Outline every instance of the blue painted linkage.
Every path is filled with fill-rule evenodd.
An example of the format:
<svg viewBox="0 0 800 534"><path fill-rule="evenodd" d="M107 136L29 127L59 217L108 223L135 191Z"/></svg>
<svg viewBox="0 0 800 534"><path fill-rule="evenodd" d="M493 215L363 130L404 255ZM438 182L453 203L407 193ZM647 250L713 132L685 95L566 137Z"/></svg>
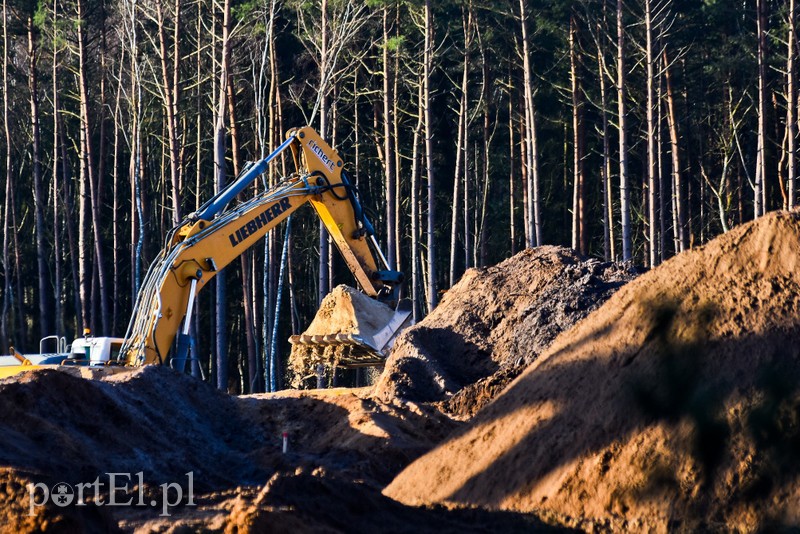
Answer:
<svg viewBox="0 0 800 534"><path fill-rule="evenodd" d="M221 191L202 207L200 212L197 214L197 218L208 221L222 211L228 203L232 200L265 171L269 163L289 146L295 137L289 137L276 149L270 154L263 159L255 163L243 174L235 181Z"/></svg>

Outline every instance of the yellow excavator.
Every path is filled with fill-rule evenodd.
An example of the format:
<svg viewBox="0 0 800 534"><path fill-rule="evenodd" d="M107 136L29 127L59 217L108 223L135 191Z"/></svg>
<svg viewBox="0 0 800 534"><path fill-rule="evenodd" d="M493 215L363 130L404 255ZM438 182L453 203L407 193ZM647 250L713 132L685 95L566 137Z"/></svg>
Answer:
<svg viewBox="0 0 800 534"><path fill-rule="evenodd" d="M125 338L83 337L72 343L72 350L63 355L27 356L16 365L0 365L0 378L39 368L77 369L86 377L98 373L112 373L147 364L168 364L182 369L189 356L191 347L190 324L196 296L215 275L303 205L310 204L317 213L363 292L390 311L388 315L357 309L358 299L350 299L349 319L335 324L348 324L347 331L333 331L321 334L292 336L291 342L305 350L336 351L338 367L353 367L382 364L385 351L399 332L409 323L411 313L407 306L397 306L399 287L403 280L402 273L390 269L338 154L310 126L290 130L282 144L262 160L248 164L237 179L169 232L165 247L150 267L139 292ZM291 151L295 172L275 185L232 207L233 200L266 171L270 163L286 150ZM381 317L384 324L377 325L363 314Z"/></svg>

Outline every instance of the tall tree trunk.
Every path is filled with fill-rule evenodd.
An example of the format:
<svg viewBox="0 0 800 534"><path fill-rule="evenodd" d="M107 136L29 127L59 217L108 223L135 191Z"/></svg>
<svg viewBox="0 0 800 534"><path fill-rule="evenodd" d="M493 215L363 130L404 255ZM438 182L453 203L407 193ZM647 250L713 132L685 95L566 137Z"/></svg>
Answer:
<svg viewBox="0 0 800 534"><path fill-rule="evenodd" d="M797 42L795 25L796 21L795 0L789 0L788 26L787 67L787 115L786 119L788 151L787 177L788 187L788 209L793 209L796 201L796 154L797 132L796 116L797 110L796 68Z"/></svg>
<svg viewBox="0 0 800 534"><path fill-rule="evenodd" d="M668 258L667 239L667 217L668 213L666 201L668 197L667 194L667 188L670 182L667 177L664 167L664 111L663 100L664 88L663 77L659 73L658 78L657 92L655 101L658 110L656 123L657 133L657 167L658 201L659 225L658 227L660 262L664 261ZM657 54L653 61L660 63L661 56ZM658 67L658 72L663 72L664 66L659 64ZM659 43L659 47L663 50L663 43Z"/></svg>
<svg viewBox="0 0 800 534"><path fill-rule="evenodd" d="M217 96L218 100L216 114L214 162L216 175L216 192L222 190L226 184L227 171L225 159L227 143L226 134L226 118L227 90L230 74L230 37L231 5L230 0L224 0L223 11L220 76ZM217 387L224 391L228 391L228 366L227 347L228 343L227 328L227 304L226 277L223 269L216 275L216 308L215 312L217 377Z"/></svg>
<svg viewBox="0 0 800 534"><path fill-rule="evenodd" d="M396 177L394 165L393 144L391 125L393 108L391 103L394 98L391 92L391 74L389 51L389 34L390 30L389 13L389 6L384 6L383 11L383 39L384 43L383 50L383 120L385 164L386 218L386 241L387 259L390 269L397 269L397 244L395 240L397 235L396 192ZM357 118L358 113L357 108L355 112Z"/></svg>
<svg viewBox="0 0 800 534"><path fill-rule="evenodd" d="M470 179L470 133L468 111L468 102L465 102L465 119L462 125L463 149L462 173L463 187L463 204L464 244L463 248L464 260L464 270L474 266L472 245L473 245L472 235L473 219L474 217L472 200L472 185Z"/></svg>
<svg viewBox="0 0 800 534"><path fill-rule="evenodd" d="M125 61L125 48L121 46L117 79L118 81L115 94L113 118L114 131L113 135L112 176L112 272L112 284L114 295L120 295L120 279L119 252L120 248L119 237L120 189L119 164L120 156L122 128L121 122L121 100L122 94L123 72ZM118 322L121 306L120 298L113 298L112 307L111 335L118 335Z"/></svg>
<svg viewBox="0 0 800 534"><path fill-rule="evenodd" d="M516 207L516 183L518 179L515 164L516 160L514 127L513 98L513 94L512 76L509 74L508 113L509 155L509 219L510 251L512 256L516 254L516 243L517 239L516 234L516 219L515 215Z"/></svg>
<svg viewBox="0 0 800 534"><path fill-rule="evenodd" d="M754 196L754 219L764 214L767 208L765 204L766 156L766 122L767 100L766 77L766 45L766 18L764 4L764 0L756 0L758 44L757 52L758 66L758 116L757 151Z"/></svg>
<svg viewBox="0 0 800 534"><path fill-rule="evenodd" d="M105 205L102 195L105 189L104 182L106 175L107 127L107 110L108 106L106 94L107 72L107 16L105 11L106 5L100 7L101 20L99 54L100 58L99 87L99 99L100 109L96 113L99 123L97 161L96 172L92 171L95 179L92 183L92 223L95 248L95 263L96 283L99 291L93 293L93 307L97 305L99 299L102 331L105 336L110 334L111 315L108 296L109 286L109 280L107 268L105 261L105 247L102 239L102 229L107 226L107 218L102 215L101 207ZM89 164L94 164L92 159Z"/></svg>
<svg viewBox="0 0 800 534"><path fill-rule="evenodd" d="M520 156L520 165L522 180L523 224L523 234L524 240L523 247L530 247L529 235L533 235L531 231L533 224L530 217L532 212L530 208L531 205L532 179L527 157L528 150L527 141L527 113L523 91L522 98L522 105L523 113L519 122Z"/></svg>
<svg viewBox="0 0 800 534"><path fill-rule="evenodd" d="M203 109L205 109L205 91L202 84L198 84L195 90L195 159L194 210L197 211L201 205L201 199L203 168L203 144L202 125ZM203 2L197 2L196 7L195 36L196 48L194 52L195 60L195 76L197 80L203 79L203 69L202 60L204 28L202 19L203 13ZM192 336L200 342L199 338L200 332L198 325L200 318L200 311L203 307L204 296L200 293L195 306L195 318L192 322ZM191 372L194 377L201 378L202 374L202 364L200 360L200 354L195 354L191 367ZM212 362L214 350L208 350L208 372L207 379L213 384L212 372L214 367ZM213 78L210 85L215 86ZM209 339L208 346L213 344Z"/></svg>
<svg viewBox="0 0 800 534"><path fill-rule="evenodd" d="M684 196L684 188L680 158L680 151L678 129L678 125L670 74L670 66L666 48L664 48L663 56L667 101L667 115L670 140L672 179L672 188L674 192L674 212L673 216L676 238L676 252L682 252L688 247L686 227L686 202Z"/></svg>
<svg viewBox="0 0 800 534"><path fill-rule="evenodd" d="M80 140L80 168L81 172L80 185L81 207L79 214L79 248L81 279L81 296L83 311L83 323L84 327L95 322L96 318L89 315L89 302L91 278L88 276L86 250L88 236L86 234L88 224L86 220L87 213L86 199L88 200L92 218L91 224L94 244L94 253L98 278L101 322L103 332L108 332L109 328L108 322L109 316L107 292L107 280L104 259L105 254L101 239L101 227L103 223L100 212L100 193L96 179L90 122L88 79L88 57L86 27L86 6L83 0L78 0L77 5L77 15L80 22L77 26L78 56L78 75L81 131ZM101 105L99 116L102 122L105 111ZM105 76L101 71L100 76Z"/></svg>
<svg viewBox="0 0 800 534"><path fill-rule="evenodd" d="M491 99L490 90L492 83L490 79L488 54L479 28L475 28L478 36L479 50L481 58L482 84L482 105L483 122L481 160L482 180L481 194L479 198L480 212L480 219L476 229L476 254L475 263L480 267L486 266L487 260L487 226L486 221L489 204L488 199L490 188L490 170L491 166L490 147L492 135L492 125L498 122L490 117L490 105Z"/></svg>
<svg viewBox="0 0 800 534"><path fill-rule="evenodd" d="M249 385L252 392L267 391L269 377L264 374L267 369L266 361L268 357L269 333L269 325L266 319L269 305L266 298L271 281L269 277L270 248L269 235L264 243L264 267L261 274L261 286L264 299L262 303L263 320L259 323L256 285L258 277L257 268L258 261L253 257L243 261L243 271L247 262L248 271L252 270L252 274L248 275L251 279L254 300L252 304L254 319L252 325L261 324L264 363L263 367L261 353L255 338L254 343L256 352L252 354L248 353ZM273 4L264 15L265 31L259 64L253 66L255 81L254 105L256 112L256 126L258 157L262 159L266 156L269 142L271 146L272 133L267 131L272 113L272 89L268 80L267 66L270 60L270 51L273 28Z"/></svg>
<svg viewBox="0 0 800 534"><path fill-rule="evenodd" d="M4 297L4 320L10 307L9 299L16 304L12 326L14 330L13 340L17 347L22 349L25 338L21 325L24 318L22 308L23 298L21 282L21 267L18 229L15 200L15 192L16 188L13 182L13 173L11 147L12 142L9 116L11 111L9 104L9 71L10 56L8 30L8 10L7 3L3 0L3 39L4 43L3 72L3 103L4 129L6 144L6 199L4 217L4 277L6 283ZM13 272L8 255L9 245L13 246L14 254L14 263ZM11 280L13 276L16 288L16 299L11 288ZM11 236L13 243L7 243L7 236Z"/></svg>
<svg viewBox="0 0 800 534"><path fill-rule="evenodd" d="M90 176L86 156L88 148L84 145L88 142L88 127L85 123L88 119L88 110L84 113L84 105L88 105L88 95L84 96L85 85L83 81L86 58L84 36L86 30L83 17L84 6L83 0L79 0L77 4L79 22L77 26L78 36L79 62L80 120L80 145L78 203L78 252L80 295L81 306L80 329L84 329L90 326L89 314L90 280L88 275L87 240L89 186Z"/></svg>
<svg viewBox="0 0 800 534"><path fill-rule="evenodd" d="M613 205L611 179L611 159L609 135L609 117L606 81L606 59L605 37L607 29L606 10L604 1L602 26L598 23L596 40L598 64L598 76L600 88L601 102L603 153L602 154L601 174L603 201L603 225L604 257L606 261L616 261L616 255L614 233Z"/></svg>
<svg viewBox="0 0 800 534"><path fill-rule="evenodd" d="M330 249L328 233L323 223L319 221L319 250L320 254L319 261L318 288L318 303L321 304L322 300L330 291L331 280L329 274L330 265L329 261ZM321 0L321 18L320 23L321 31L320 62L319 68L320 72L320 78L324 77L328 67L328 0ZM319 89L319 130L323 139L328 140L327 124L328 106L327 85L323 83Z"/></svg>
<svg viewBox="0 0 800 534"><path fill-rule="evenodd" d="M278 139L282 138L285 130L283 122L281 87L279 75L279 67L274 34L270 49L271 59L271 76L274 99L273 112L270 117L273 145L278 144ZM270 306L269 315L272 319L269 324L274 326L275 317L272 315L276 298L275 281L277 273L276 269L278 257L278 235L273 232L270 238L270 253L269 278L270 282L269 301ZM271 354L269 363L270 373L270 389L274 391L281 388L281 377L277 374L279 366ZM281 156L280 176L285 176L287 172L285 156ZM275 185L278 181L277 169L272 172L270 184ZM276 341L271 339L270 344Z"/></svg>
<svg viewBox="0 0 800 534"><path fill-rule="evenodd" d="M435 209L435 181L433 151L433 137L431 113L431 86L431 69L433 58L433 26L431 14L431 5L430 0L425 0L425 44L423 68L423 92L425 143L426 174L427 182L427 272L428 276L427 297L427 308L429 313L434 309L437 303L437 287L435 225L436 218Z"/></svg>
<svg viewBox="0 0 800 534"><path fill-rule="evenodd" d="M581 86L578 70L577 49L578 32L576 16L573 12L570 18L569 36L570 58L570 73L572 100L573 143L573 213L572 236L572 248L584 255L588 254L588 237L586 227L586 216L585 209L586 203L584 187L584 134Z"/></svg>
<svg viewBox="0 0 800 534"><path fill-rule="evenodd" d="M179 76L180 51L178 34L180 30L181 12L180 0L175 0L174 26L174 35L172 65L170 65L169 50L166 35L166 23L162 1L158 0L156 5L158 25L159 50L163 90L163 103L167 121L167 137L168 141L172 212L171 222L173 226L177 226L181 219L179 166L180 158L180 152L177 121L180 83Z"/></svg>
<svg viewBox="0 0 800 534"><path fill-rule="evenodd" d="M240 368L244 367L244 361L248 361L248 379L246 385L246 391L253 392L258 377L257 372L257 351L254 326L255 322L253 304L252 283L251 274L253 259L252 250L246 250L241 257L241 270L242 276L241 280L243 304L243 327L245 331L246 349L246 360L240 361ZM238 176L242 170L238 123L236 115L235 91L233 85L233 77L230 76L227 85L227 97L228 111L231 134L231 148L234 176Z"/></svg>
<svg viewBox="0 0 800 534"><path fill-rule="evenodd" d="M5 141L5 179L5 191L3 215L3 236L2 251L4 288L3 292L2 313L0 317L0 341L3 350L9 346L9 331L8 316L12 297L11 282L11 270L9 255L9 237L13 231L10 226L10 218L12 191L11 140L9 123L8 74L9 55L8 26L8 16L7 1L3 0L3 117Z"/></svg>
<svg viewBox="0 0 800 534"><path fill-rule="evenodd" d="M397 96L399 92L398 88L400 81L400 77L396 74L400 72L400 54L394 53L394 66L393 89L392 93L394 96L392 106L393 110L392 117L392 125L394 144L394 153L395 163L394 167L396 179L395 184L396 188L395 193L395 214L396 218L395 227L396 235L394 239L396 247L396 258L398 266L402 265L402 254L404 238L404 233L401 216L402 216L402 180L398 177L402 176L401 167L400 140L400 119L399 100ZM400 24L400 6L397 2L395 5L395 18L394 31L396 37L398 35Z"/></svg>
<svg viewBox="0 0 800 534"><path fill-rule="evenodd" d="M34 221L36 233L36 241L38 276L38 307L40 338L52 334L52 328L50 320L52 309L49 304L51 300L48 296L49 292L49 278L46 260L44 209L46 202L41 161L41 146L40 119L38 95L36 30L32 13L27 17L28 43L29 89L30 93L31 129L33 145L32 166L34 185Z"/></svg>
<svg viewBox="0 0 800 534"><path fill-rule="evenodd" d="M61 262L63 257L61 240L62 236L59 212L62 207L59 201L61 197L61 187L59 181L59 157L60 153L59 126L60 107L58 95L58 63L59 59L58 50L58 39L52 39L52 91L53 115L52 189L53 209L52 213L54 233L53 237L54 265L55 335L61 336L66 334L64 327L63 292L62 269ZM58 0L53 0L53 19L58 20ZM66 167L66 161L61 161L62 167ZM65 225L69 224L65 217Z"/></svg>
<svg viewBox="0 0 800 534"><path fill-rule="evenodd" d="M142 145L142 84L139 60L138 39L137 31L138 17L136 2L131 1L128 5L130 10L126 15L126 22L128 26L130 55L131 113L131 150L129 163L131 210L130 216L131 252L130 262L132 266L131 287L131 298L134 303L142 281L142 261L146 238L144 209L142 195L143 154Z"/></svg>
<svg viewBox="0 0 800 534"><path fill-rule="evenodd" d="M275 254L277 240L276 232L271 232L265 241L264 256L264 271L262 277L263 301L262 335L263 355L259 363L263 362L264 391L273 391L279 387L279 377L273 375L273 370L278 367L275 362L271 361L273 355L270 349L273 342L272 335L276 318L272 316L274 308L275 294ZM273 0L270 3L270 10L267 26L268 30L265 45L268 57L270 69L268 104L268 136L270 148L274 146L281 133L281 128L278 124L280 116L280 100L277 59L275 52L274 22L277 9L277 2ZM275 185L277 175L274 164L269 171L269 186ZM293 299L294 290L291 286L292 275L290 269L290 299ZM291 263L291 249L288 256ZM267 156L265 150L261 156Z"/></svg>
<svg viewBox="0 0 800 534"><path fill-rule="evenodd" d="M11 232L13 244L14 256L14 271L13 275L16 288L16 294L18 297L14 299L16 305L14 327L15 325L15 335L14 339L19 349L23 351L26 344L27 337L26 333L25 320L26 316L24 302L24 294L22 282L23 276L21 254L22 252L19 244L20 236L20 226L18 220L16 211L17 201L15 200L16 188L12 187L10 191L11 223Z"/></svg>
<svg viewBox="0 0 800 534"><path fill-rule="evenodd" d="M782 201L781 205L782 209L788 209L787 181L784 175L784 168L788 166L788 137L789 131L788 124L782 131L779 121L775 120L773 123L775 140L780 139L780 158L777 163L777 174L778 188ZM771 97L772 105L772 109L776 117L779 115L778 95L773 91Z"/></svg>
<svg viewBox="0 0 800 534"><path fill-rule="evenodd" d="M619 150L620 198L622 245L622 261L630 261L632 257L632 250L629 190L627 132L626 117L626 93L624 40L623 0L617 0L617 8L616 12L617 22L617 92L618 108Z"/></svg>
<svg viewBox="0 0 800 534"><path fill-rule="evenodd" d="M528 222L529 228L526 229L527 243L529 247L541 245L542 222L540 216L540 206L537 144L535 122L535 112L533 96L533 71L530 59L531 55L527 25L528 14L525 0L519 0L522 32L523 58L523 93L525 113L525 148L527 173L528 203Z"/></svg>
<svg viewBox="0 0 800 534"><path fill-rule="evenodd" d="M413 318L416 323L421 318L419 312L421 305L419 301L421 292L420 253L420 202L419 197L421 168L419 151L420 137L423 126L423 115L422 110L424 105L422 80L418 84L417 99L418 119L414 130L412 144L411 195L411 248L412 296Z"/></svg>
<svg viewBox="0 0 800 534"><path fill-rule="evenodd" d="M79 264L78 241L76 234L74 222L74 208L73 199L74 193L70 185L73 181L67 149L67 142L64 124L61 120L62 113L59 105L57 109L57 123L58 147L62 164L62 184L60 189L64 210L62 214L65 224L70 254L70 270L72 274L73 300L74 315L76 319L76 328L80 328L81 308L79 289ZM58 102L57 97L53 102ZM57 77L54 83L58 82Z"/></svg>
<svg viewBox="0 0 800 534"><path fill-rule="evenodd" d="M646 136L647 146L648 233L649 249L649 266L653 267L659 264L657 221L657 208L658 198L657 191L656 162L657 158L655 105L655 61L653 49L654 32L651 7L651 0L645 0L646 61L647 107L646 119L647 123L647 132Z"/></svg>
<svg viewBox="0 0 800 534"><path fill-rule="evenodd" d="M467 126L467 110L469 63L469 52L471 43L472 27L472 9L462 8L462 23L464 34L464 48L463 65L458 116L458 128L456 146L456 157L453 184L451 225L450 248L450 261L449 284L451 288L456 282L456 268L459 210L459 201L462 166L466 166L466 152L464 143Z"/></svg>

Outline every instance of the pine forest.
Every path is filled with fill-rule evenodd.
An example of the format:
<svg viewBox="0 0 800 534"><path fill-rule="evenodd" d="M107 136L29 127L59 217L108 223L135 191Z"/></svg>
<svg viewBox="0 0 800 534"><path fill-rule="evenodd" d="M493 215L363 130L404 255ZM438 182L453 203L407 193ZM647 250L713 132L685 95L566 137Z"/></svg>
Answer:
<svg viewBox="0 0 800 534"><path fill-rule="evenodd" d="M587 256L649 268L769 211L793 208L797 202L798 86L795 0L548 0L408 0L2 0L2 131L0 135L0 350L36 351L43 336L125 335L138 289L171 230L241 172L281 143L288 129L309 124L340 153L391 267L405 273L404 295L413 301L414 317L423 318L468 268L491 266L531 246L564 244ZM356 285L312 209L302 209L218 275L208 289L199 294L192 326L204 379L231 392L246 393L283 388L288 337L305 329L322 299L336 284ZM279 182L292 170L288 158L278 158L243 198Z"/></svg>

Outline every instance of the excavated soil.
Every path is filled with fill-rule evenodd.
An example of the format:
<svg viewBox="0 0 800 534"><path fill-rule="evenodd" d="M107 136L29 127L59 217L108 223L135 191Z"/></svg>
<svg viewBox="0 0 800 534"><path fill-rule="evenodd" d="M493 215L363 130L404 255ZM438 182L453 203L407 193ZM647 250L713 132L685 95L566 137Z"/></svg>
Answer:
<svg viewBox="0 0 800 534"><path fill-rule="evenodd" d="M385 399L399 398L425 402L440 401L447 412L470 416L490 400L551 344L558 334L572 326L606 301L617 289L636 276L637 272L621 265L583 258L572 250L553 245L526 250L493 267L468 270L457 284L447 291L438 306L421 322L405 331L397 340L375 389L375 396Z"/></svg>
<svg viewBox="0 0 800 534"><path fill-rule="evenodd" d="M698 249L683 253L626 285L594 313L565 333L489 405L445 443L408 466L383 493L406 504L435 503L554 514L586 529L681 531L766 531L800 524L800 269L800 214L774 213L735 229ZM486 306L493 307L494 296L485 295Z"/></svg>
<svg viewBox="0 0 800 534"><path fill-rule="evenodd" d="M276 450L282 433L287 432L289 440L289 456L295 465L309 470L320 469L361 481L375 488L382 488L392 480L397 473L415 459L431 449L460 425L431 407L414 403L383 403L369 397L367 389L334 389L305 391L288 390L277 393L245 396L238 399L240 415L251 425L256 425L261 436L274 436L273 443L263 448ZM252 451L255 456L264 455L263 449Z"/></svg>
<svg viewBox="0 0 800 534"><path fill-rule="evenodd" d="M236 532L290 529L351 532L440 530L445 531L533 531L548 528L533 514L409 507L380 494L401 470L464 425L447 414L467 415L498 393L563 330L581 318L633 275L621 268L581 258L566 249L545 247L524 252L494 268L469 271L464 280L450 291L437 311L402 338L406 347L415 341L437 378L446 370L453 387L443 390L426 390L427 382L408 375L402 344L388 367L398 381L398 389L386 388L386 372L375 396L371 388L281 392L277 394L232 397L167 368L149 366L126 374L89 378L61 371L36 371L0 382L0 491L6 513L0 531L27 532L58 528L91 532L112 530L160 532L201 529ZM177 505L164 518L150 506L101 507L57 507L50 502L29 514L28 483L87 483L107 473L130 473L131 484L116 501L138 500L139 492L161 505L163 483L180 482L185 491L187 473L192 472L196 506ZM312 335L336 332L372 337L393 316L391 309L341 285L327 298L306 333ZM288 436L288 452L282 453L282 433ZM144 485L139 489L135 473L143 472ZM433 405L416 400L445 400Z"/></svg>
<svg viewBox="0 0 800 534"><path fill-rule="evenodd" d="M64 372L49 370L24 373L17 378L0 381L0 465L60 476L65 482L94 480L97 475L113 469L128 473L145 472L145 480L156 484L185 478L184 473L194 470L197 489L201 491L260 480L267 467L250 448L263 440L255 428L242 418L236 399L220 392L203 383L164 367L147 366L134 371L100 380L85 380Z"/></svg>
<svg viewBox="0 0 800 534"><path fill-rule="evenodd" d="M313 531L318 532L527 532L552 529L540 521L590 530L640 531L769 530L800 524L800 277L800 214L781 212L742 226L627 283L638 274L628 267L588 260L558 246L527 250L492 268L468 271L432 314L400 337L375 388L318 390L232 397L167 368L149 366L126 374L89 380L64 372L39 371L0 381L0 532L76 531L213 532ZM162 484L185 481L192 472L196 505L178 504L166 518L149 506L56 507L52 502L29 513L28 483L77 485L110 473L143 473L144 484L126 489L123 495L159 500ZM346 332L369 335L390 318L376 313L347 322L374 302L367 299L340 316L323 311L310 333ZM340 303L363 297L342 289L331 300ZM282 452L282 433L288 435L288 451Z"/></svg>
<svg viewBox="0 0 800 534"><path fill-rule="evenodd" d="M32 515L30 511L28 485L42 481L44 477L7 468L0 468L0 532L8 533L39 532L78 532L90 534L117 531L115 523L104 509L95 507L82 509L67 507L61 507L51 504L37 508ZM52 479L47 481L51 485L59 481Z"/></svg>
<svg viewBox="0 0 800 534"><path fill-rule="evenodd" d="M310 335L321 335L333 333L355 334L371 340L373 335L389 322L393 315L392 309L359 291L346 285L339 285L330 292L323 300L314 318L304 333Z"/></svg>
<svg viewBox="0 0 800 534"><path fill-rule="evenodd" d="M379 527L382 513L407 520L389 530L397 532L418 531L430 522L452 532L463 522L478 521L467 530L480 531L499 520L517 532L545 526L533 516L521 514L464 514L440 508L431 510L406 506L382 496L380 491L405 466L443 440L459 424L432 407L408 402L383 403L369 397L366 389L334 389L232 397L166 367L149 366L127 373L91 380L54 370L34 371L0 382L0 503L0 532L35 532L48 530L82 532L132 531L151 532L197 531L264 532L270 524L304 526L300 531L367 532ZM87 490L87 506L56 507L52 500L30 512L29 483L41 483L52 489L62 482L71 487L101 479L100 499L108 503L109 473L131 474L118 480L127 490L116 493L116 502L134 501L134 506L95 506L94 491ZM162 518L162 484L179 483L184 491L183 503L169 509L169 516ZM194 506L187 505L188 473L193 473ZM288 452L282 453L282 433L288 434ZM137 486L139 471L145 484ZM375 505L380 514L368 513Z"/></svg>
<svg viewBox="0 0 800 534"><path fill-rule="evenodd" d="M476 509L450 510L443 507L421 508L408 507L384 496L378 491L336 476L321 476L317 474L299 473L273 476L257 496L238 498L234 503L227 532L330 532L399 533L418 534L422 532L451 533L455 534L500 532L509 533L564 532L565 529L548 525L533 516L503 512L494 512ZM313 495L314 499L298 498L303 495Z"/></svg>

